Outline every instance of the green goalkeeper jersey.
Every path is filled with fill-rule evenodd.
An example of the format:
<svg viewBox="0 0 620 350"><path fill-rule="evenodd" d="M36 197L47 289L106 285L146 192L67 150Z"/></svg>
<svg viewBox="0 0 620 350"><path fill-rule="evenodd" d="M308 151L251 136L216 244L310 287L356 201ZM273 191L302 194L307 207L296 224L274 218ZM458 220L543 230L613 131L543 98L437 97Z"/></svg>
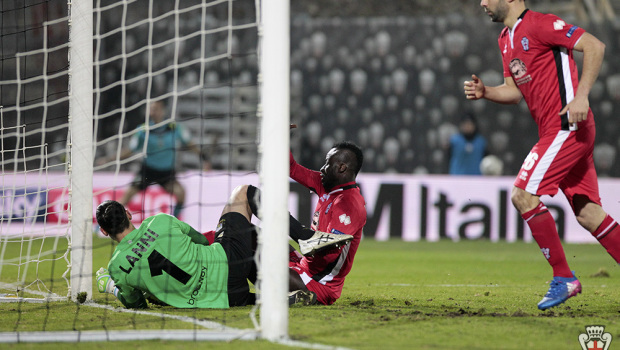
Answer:
<svg viewBox="0 0 620 350"><path fill-rule="evenodd" d="M189 225L168 214L158 214L144 220L140 226L123 238L116 248L108 266L109 273L119 289L118 298L126 307L137 308L146 307L145 296L153 297L169 305L180 308L228 308L227 282L228 278L228 265L225 251L218 242L209 246L207 240Z"/></svg>

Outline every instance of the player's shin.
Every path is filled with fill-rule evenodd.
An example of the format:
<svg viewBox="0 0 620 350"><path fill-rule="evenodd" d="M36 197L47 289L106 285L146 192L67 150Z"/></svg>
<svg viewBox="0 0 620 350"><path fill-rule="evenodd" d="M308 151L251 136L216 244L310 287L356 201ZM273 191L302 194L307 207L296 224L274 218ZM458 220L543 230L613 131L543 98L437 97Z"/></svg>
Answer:
<svg viewBox="0 0 620 350"><path fill-rule="evenodd" d="M553 277L572 277L573 275L566 260L564 251L555 225L555 221L553 217L549 212L546 206L541 202L536 208L522 215L523 218L531 229L533 237L539 246L543 254L553 269Z"/></svg>
<svg viewBox="0 0 620 350"><path fill-rule="evenodd" d="M592 234L607 251L618 264L620 264L620 227L617 222L611 216L607 215L603 221L599 226Z"/></svg>

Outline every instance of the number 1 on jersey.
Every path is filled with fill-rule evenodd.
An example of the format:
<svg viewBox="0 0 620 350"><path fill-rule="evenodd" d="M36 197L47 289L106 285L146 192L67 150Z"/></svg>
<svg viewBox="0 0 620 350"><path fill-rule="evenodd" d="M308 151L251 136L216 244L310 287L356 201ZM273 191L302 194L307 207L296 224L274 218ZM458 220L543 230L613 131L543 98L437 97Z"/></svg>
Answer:
<svg viewBox="0 0 620 350"><path fill-rule="evenodd" d="M162 275L164 271L178 281L185 285L190 280L191 276L162 255L156 250L152 250L154 251L149 255L148 259L151 276L153 277Z"/></svg>

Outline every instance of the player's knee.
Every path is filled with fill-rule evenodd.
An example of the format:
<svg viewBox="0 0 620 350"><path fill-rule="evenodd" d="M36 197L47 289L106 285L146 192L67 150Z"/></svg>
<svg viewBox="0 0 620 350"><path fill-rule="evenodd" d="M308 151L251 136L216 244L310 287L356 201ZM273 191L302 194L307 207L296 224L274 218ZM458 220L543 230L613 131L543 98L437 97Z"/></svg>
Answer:
<svg viewBox="0 0 620 350"><path fill-rule="evenodd" d="M580 210L575 212L576 219L580 225L590 232L594 232L599 226L605 218L607 214L600 206L593 203L585 206Z"/></svg>
<svg viewBox="0 0 620 350"><path fill-rule="evenodd" d="M511 194L511 200L515 208L522 214L526 213L528 211L534 209L538 205L539 201L538 197L531 194L519 188L514 187Z"/></svg>
<svg viewBox="0 0 620 350"><path fill-rule="evenodd" d="M233 202L239 203L240 199L242 201L246 201L248 189L248 185L238 185L233 191L231 197L235 199L235 201Z"/></svg>

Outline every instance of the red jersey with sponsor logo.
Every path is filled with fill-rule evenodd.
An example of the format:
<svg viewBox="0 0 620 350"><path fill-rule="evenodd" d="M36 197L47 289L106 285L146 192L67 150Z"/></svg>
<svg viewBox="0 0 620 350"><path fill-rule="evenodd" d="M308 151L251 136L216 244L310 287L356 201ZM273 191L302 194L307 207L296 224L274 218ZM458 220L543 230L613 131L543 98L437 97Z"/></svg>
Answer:
<svg viewBox="0 0 620 350"><path fill-rule="evenodd" d="M320 252L312 257L303 257L294 267L299 271L303 272L313 280L325 287L318 291L313 290L313 286L307 283L308 288L316 292L319 301L325 304L331 304L340 297L345 278L351 269L357 249L362 238L362 229L366 223L367 217L365 202L356 183L352 182L340 185L327 193L322 184L320 172L308 169L298 164L290 154L290 177L317 194L319 198L312 220L311 229L330 233L354 235L354 239L344 246Z"/></svg>
<svg viewBox="0 0 620 350"><path fill-rule="evenodd" d="M539 128L539 137L549 133L555 134L560 130L569 130L568 115L559 116L559 112L574 98L578 85L578 71L573 56L572 49L585 31L581 28L566 23L555 15L538 13L527 9L519 18L512 29L506 27L501 33L498 41L502 56L504 71L504 77L512 77L528 105L532 116ZM586 120L580 123L585 127L595 125L591 109Z"/></svg>

